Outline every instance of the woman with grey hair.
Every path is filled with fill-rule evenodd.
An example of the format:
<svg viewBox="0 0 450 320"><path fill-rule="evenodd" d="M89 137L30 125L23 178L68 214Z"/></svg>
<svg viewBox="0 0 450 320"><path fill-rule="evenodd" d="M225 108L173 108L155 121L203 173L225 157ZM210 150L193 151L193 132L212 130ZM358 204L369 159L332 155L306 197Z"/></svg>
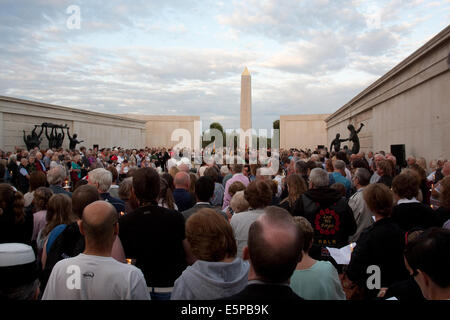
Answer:
<svg viewBox="0 0 450 320"><path fill-rule="evenodd" d="M66 172L63 166L61 165L57 165L48 171L47 176L47 182L49 183L49 187L55 195L56 194L65 194L70 197L71 197L71 192L64 190L63 186L62 185L66 178Z"/></svg>

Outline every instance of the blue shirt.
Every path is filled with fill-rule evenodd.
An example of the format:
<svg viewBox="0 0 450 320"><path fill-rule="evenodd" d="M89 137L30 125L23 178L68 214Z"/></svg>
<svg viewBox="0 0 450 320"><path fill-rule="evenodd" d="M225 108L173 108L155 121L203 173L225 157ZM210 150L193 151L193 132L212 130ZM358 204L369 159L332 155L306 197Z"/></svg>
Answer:
<svg viewBox="0 0 450 320"><path fill-rule="evenodd" d="M28 175L28 171L23 167L21 168L20 168L19 172L24 176Z"/></svg>
<svg viewBox="0 0 450 320"><path fill-rule="evenodd" d="M351 187L351 183L346 177L342 176L342 174L338 172L333 172L332 175L335 181L335 183L340 183L344 185L346 189L346 197L348 198L350 197Z"/></svg>
<svg viewBox="0 0 450 320"><path fill-rule="evenodd" d="M318 261L308 269L304 270L295 270L290 279L290 287L296 294L307 300L345 300L346 296L344 292L337 272L334 266L329 261Z"/></svg>

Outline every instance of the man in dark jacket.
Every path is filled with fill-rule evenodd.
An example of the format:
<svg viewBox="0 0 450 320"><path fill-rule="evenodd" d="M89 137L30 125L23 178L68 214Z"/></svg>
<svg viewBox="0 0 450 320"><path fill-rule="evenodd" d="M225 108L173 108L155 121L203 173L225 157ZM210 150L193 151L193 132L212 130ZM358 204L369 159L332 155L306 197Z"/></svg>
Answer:
<svg viewBox="0 0 450 320"><path fill-rule="evenodd" d="M303 194L301 198L296 202L294 210L294 215L303 216L309 220L313 227L315 232L314 237L314 245L319 246L335 247L339 248L348 245L348 238L356 232L357 227L352 210L345 200L337 190L329 188L329 175L324 169L316 168L311 171L309 179L309 190Z"/></svg>
<svg viewBox="0 0 450 320"><path fill-rule="evenodd" d="M250 268L248 278L248 284L246 288L240 292L226 299L227 300L297 300L304 300L293 292L289 285L289 280L296 267L297 263L302 259L303 235L295 224L289 212L282 208L273 206L268 206L258 219L250 225L248 240L248 245L244 247L243 254L244 259L248 259L250 263Z"/></svg>
<svg viewBox="0 0 450 320"><path fill-rule="evenodd" d="M188 173L184 172L179 172L175 175L174 182L175 188L173 192L174 199L178 209L178 211L182 212L187 210L193 207L196 202L193 196L189 193L190 183L190 178Z"/></svg>
<svg viewBox="0 0 450 320"><path fill-rule="evenodd" d="M215 184L213 180L210 177L204 176L198 179L195 184L195 192L197 203L191 208L182 212L185 220L186 220L192 215L201 209L205 208L209 208L214 210L228 221L227 215L224 212L210 204L210 199L213 197Z"/></svg>

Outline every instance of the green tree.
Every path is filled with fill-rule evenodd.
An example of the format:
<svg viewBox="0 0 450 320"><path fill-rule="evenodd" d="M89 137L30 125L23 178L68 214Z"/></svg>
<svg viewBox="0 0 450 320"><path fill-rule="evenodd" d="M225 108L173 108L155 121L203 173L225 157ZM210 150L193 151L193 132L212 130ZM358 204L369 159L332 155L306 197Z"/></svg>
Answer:
<svg viewBox="0 0 450 320"><path fill-rule="evenodd" d="M224 132L223 127L219 122L214 122L210 124L209 129L215 129L221 132L223 137L223 143L225 147L226 145L226 136ZM202 147L204 148L209 144L215 140L215 137L211 137L211 140L205 141L204 142L202 138ZM203 132L203 136L204 134L206 132Z"/></svg>
<svg viewBox="0 0 450 320"><path fill-rule="evenodd" d="M273 129L280 129L280 120L275 120L273 123Z"/></svg>

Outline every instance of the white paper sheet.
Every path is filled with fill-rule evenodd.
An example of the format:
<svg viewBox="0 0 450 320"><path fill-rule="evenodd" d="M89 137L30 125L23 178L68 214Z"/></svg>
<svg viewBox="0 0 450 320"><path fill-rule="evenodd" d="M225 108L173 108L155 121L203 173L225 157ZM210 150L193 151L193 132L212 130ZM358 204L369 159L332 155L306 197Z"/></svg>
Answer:
<svg viewBox="0 0 450 320"><path fill-rule="evenodd" d="M334 248L326 247L330 254L336 262L336 263L344 265L348 265L350 261L352 252L354 247L356 246L356 243L352 243L339 249L340 248Z"/></svg>

